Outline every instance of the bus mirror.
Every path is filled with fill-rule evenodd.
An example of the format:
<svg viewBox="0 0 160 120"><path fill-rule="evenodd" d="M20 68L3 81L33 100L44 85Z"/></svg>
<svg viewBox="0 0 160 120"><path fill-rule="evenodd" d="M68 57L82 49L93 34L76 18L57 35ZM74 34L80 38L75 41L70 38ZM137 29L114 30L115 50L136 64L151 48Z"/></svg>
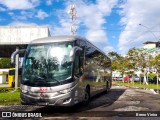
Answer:
<svg viewBox="0 0 160 120"><path fill-rule="evenodd" d="M16 51L12 53L11 58L11 63L15 63L15 58L17 54L24 53L25 51L25 49L20 49L22 50L16 50Z"/></svg>
<svg viewBox="0 0 160 120"><path fill-rule="evenodd" d="M18 71L19 71L19 75L23 74L22 73L22 68L19 68Z"/></svg>
<svg viewBox="0 0 160 120"><path fill-rule="evenodd" d="M10 67L13 68L15 67L15 63L10 63Z"/></svg>
<svg viewBox="0 0 160 120"><path fill-rule="evenodd" d="M75 46L75 48L74 46L70 52L70 58L71 60L69 61L73 61L74 59L75 53L78 51L82 51L82 48L81 48L77 46Z"/></svg>

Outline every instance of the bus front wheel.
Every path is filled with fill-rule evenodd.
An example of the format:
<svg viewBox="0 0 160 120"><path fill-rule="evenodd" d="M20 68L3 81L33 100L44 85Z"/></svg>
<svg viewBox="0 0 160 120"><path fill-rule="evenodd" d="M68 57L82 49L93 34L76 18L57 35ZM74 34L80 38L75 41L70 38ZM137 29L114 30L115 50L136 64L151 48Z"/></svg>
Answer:
<svg viewBox="0 0 160 120"><path fill-rule="evenodd" d="M28 105L26 103L21 101L21 105Z"/></svg>

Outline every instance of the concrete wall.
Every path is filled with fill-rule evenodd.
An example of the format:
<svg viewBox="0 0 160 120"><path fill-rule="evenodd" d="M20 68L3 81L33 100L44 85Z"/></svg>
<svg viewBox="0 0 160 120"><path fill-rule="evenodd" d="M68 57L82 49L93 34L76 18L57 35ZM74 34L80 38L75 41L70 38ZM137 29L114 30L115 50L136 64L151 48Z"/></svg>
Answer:
<svg viewBox="0 0 160 120"><path fill-rule="evenodd" d="M7 76L8 72L4 72L0 71L0 84L2 84L6 82L7 82Z"/></svg>
<svg viewBox="0 0 160 120"><path fill-rule="evenodd" d="M7 69L0 69L0 72L9 72L9 68Z"/></svg>
<svg viewBox="0 0 160 120"><path fill-rule="evenodd" d="M144 47L145 48L147 49L156 48L156 44L154 43L150 43L152 44L145 44Z"/></svg>
<svg viewBox="0 0 160 120"><path fill-rule="evenodd" d="M0 45L4 45L19 44L27 44L32 40L39 38L47 37L50 36L49 30L47 26L0 26Z"/></svg>

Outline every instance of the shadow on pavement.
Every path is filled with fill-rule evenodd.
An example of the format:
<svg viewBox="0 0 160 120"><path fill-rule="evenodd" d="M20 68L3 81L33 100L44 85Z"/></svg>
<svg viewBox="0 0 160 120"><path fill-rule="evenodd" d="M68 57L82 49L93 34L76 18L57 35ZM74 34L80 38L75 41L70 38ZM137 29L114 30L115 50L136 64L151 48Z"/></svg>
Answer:
<svg viewBox="0 0 160 120"><path fill-rule="evenodd" d="M83 113L90 111L90 112L88 113L92 114L88 116L92 116L96 111L97 110L91 111L91 110L95 109L99 107L103 107L105 110L105 107L107 107L111 105L124 93L126 89L111 89L109 93L108 94L104 93L104 92L97 95L91 98L91 100L89 104L87 105L82 104L84 103L80 103L74 106L70 107L56 107L48 106L36 109L37 110L31 111L30 112L38 113L42 113L42 115L47 117L62 116L60 117L65 116L72 116L76 115L79 116L79 115L83 116Z"/></svg>

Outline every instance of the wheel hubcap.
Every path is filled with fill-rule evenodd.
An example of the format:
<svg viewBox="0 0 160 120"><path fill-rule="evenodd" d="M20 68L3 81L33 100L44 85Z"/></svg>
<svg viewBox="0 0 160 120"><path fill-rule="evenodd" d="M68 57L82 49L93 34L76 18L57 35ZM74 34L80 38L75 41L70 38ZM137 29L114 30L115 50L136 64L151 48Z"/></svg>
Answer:
<svg viewBox="0 0 160 120"><path fill-rule="evenodd" d="M85 100L86 102L89 98L89 96L87 92L85 94Z"/></svg>

